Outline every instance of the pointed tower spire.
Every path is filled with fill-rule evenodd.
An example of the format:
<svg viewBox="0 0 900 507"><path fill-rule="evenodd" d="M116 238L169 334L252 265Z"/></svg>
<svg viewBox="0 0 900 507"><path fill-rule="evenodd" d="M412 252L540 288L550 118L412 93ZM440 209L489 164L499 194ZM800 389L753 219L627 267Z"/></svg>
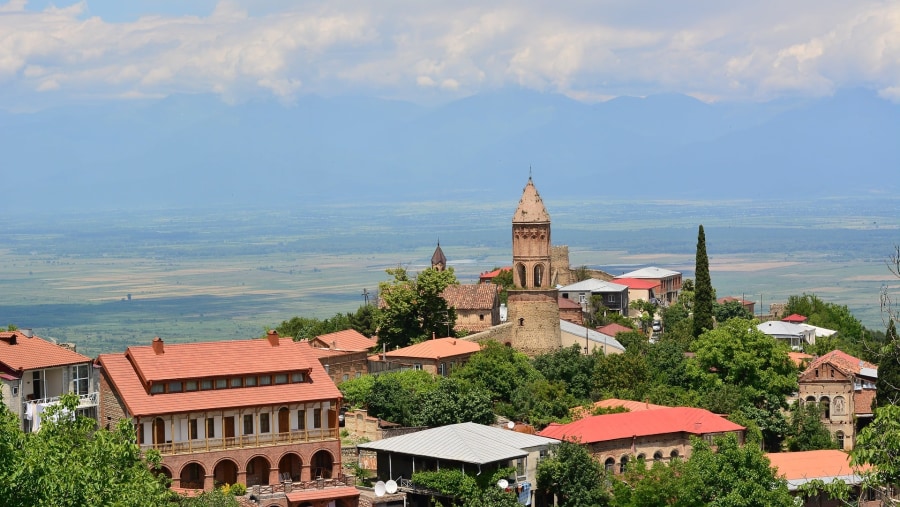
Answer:
<svg viewBox="0 0 900 507"><path fill-rule="evenodd" d="M447 259L442 250L438 238L437 246L432 256L431 260L431 264L432 268L438 271L444 271L447 266Z"/></svg>

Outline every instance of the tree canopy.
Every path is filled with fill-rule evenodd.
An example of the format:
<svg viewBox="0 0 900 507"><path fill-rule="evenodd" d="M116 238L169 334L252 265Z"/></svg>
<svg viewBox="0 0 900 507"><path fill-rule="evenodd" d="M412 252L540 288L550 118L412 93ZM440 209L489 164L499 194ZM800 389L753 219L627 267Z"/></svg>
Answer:
<svg viewBox="0 0 900 507"><path fill-rule="evenodd" d="M537 468L537 485L540 490L554 494L560 507L594 507L608 505L610 500L606 486L606 473L601 464L592 457L586 448L578 443L562 441L555 449L551 456L541 461Z"/></svg>
<svg viewBox="0 0 900 507"><path fill-rule="evenodd" d="M407 346L429 338L433 335L443 337L452 335L456 320L456 310L449 306L441 294L447 286L458 283L452 267L442 271L430 268L423 270L414 278L410 278L405 268L398 267L386 270L393 280L379 283L379 294L381 304L375 315L375 322L378 329L379 345L384 344L390 349Z"/></svg>
<svg viewBox="0 0 900 507"><path fill-rule="evenodd" d="M706 250L706 242L704 228L699 225L695 261L695 282L693 312L693 336L698 338L704 331L713 329L713 305L715 298L709 271L709 263Z"/></svg>

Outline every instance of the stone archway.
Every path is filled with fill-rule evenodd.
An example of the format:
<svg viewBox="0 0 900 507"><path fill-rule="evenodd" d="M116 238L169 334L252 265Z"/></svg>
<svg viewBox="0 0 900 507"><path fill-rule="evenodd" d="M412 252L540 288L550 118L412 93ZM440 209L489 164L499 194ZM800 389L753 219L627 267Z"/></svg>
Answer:
<svg viewBox="0 0 900 507"><path fill-rule="evenodd" d="M246 466L246 486L265 485L269 485L270 470L271 466L267 458L260 456L256 456L249 461Z"/></svg>
<svg viewBox="0 0 900 507"><path fill-rule="evenodd" d="M302 460L297 454L292 453L288 453L279 460L279 476L282 481L289 479L294 482L298 482L301 480Z"/></svg>
<svg viewBox="0 0 900 507"><path fill-rule="evenodd" d="M204 467L198 463L192 462L183 467L179 476L180 482L180 487L184 489L203 489L206 473Z"/></svg>
<svg viewBox="0 0 900 507"><path fill-rule="evenodd" d="M326 450L319 450L311 457L311 479L315 479L319 478L328 479L332 478L332 472L334 464L334 459L330 452Z"/></svg>
<svg viewBox="0 0 900 507"><path fill-rule="evenodd" d="M238 468L235 462L229 459L225 459L216 464L214 471L214 480L216 485L225 484L233 484L237 482L237 472Z"/></svg>

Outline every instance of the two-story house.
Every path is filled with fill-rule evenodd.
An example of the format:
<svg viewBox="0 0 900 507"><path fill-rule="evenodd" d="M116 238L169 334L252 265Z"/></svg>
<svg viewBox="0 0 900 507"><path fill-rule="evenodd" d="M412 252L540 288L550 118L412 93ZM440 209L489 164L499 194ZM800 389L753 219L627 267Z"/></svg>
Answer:
<svg viewBox="0 0 900 507"><path fill-rule="evenodd" d="M156 337L150 346L131 346L122 354L103 354L97 359L102 371L100 415L114 423L121 419L130 419L136 425L139 444L143 450L156 449L162 456L160 472L172 479L172 487L209 490L219 484L243 483L249 487L283 485L282 494L266 501L268 505L297 505L304 502L334 501L337 507L357 506L359 491L342 483L338 413L342 396L308 343L280 337L272 330L265 339L169 344ZM311 482L332 487L307 489L301 486Z"/></svg>
<svg viewBox="0 0 900 507"><path fill-rule="evenodd" d="M877 366L849 355L839 350L834 350L813 360L799 377L798 397L801 402L821 404L823 422L835 439L839 449L849 450L853 448L856 435L861 428L871 421L876 390Z"/></svg>
<svg viewBox="0 0 900 507"><path fill-rule="evenodd" d="M560 297L578 302L586 312L593 313L601 306L612 312L628 317L629 303L629 290L627 286L612 282L591 278L558 288Z"/></svg>
<svg viewBox="0 0 900 507"><path fill-rule="evenodd" d="M374 373L408 370L408 369L428 371L434 375L448 376L452 370L465 364L473 354L481 350L480 343L457 338L435 338L402 348L371 355L369 359L369 372Z"/></svg>
<svg viewBox="0 0 900 507"><path fill-rule="evenodd" d="M446 301L448 306L454 308L457 316L454 329L455 332L463 331L471 334L480 332L500 324L500 286L492 283L481 283L479 284L458 284L448 285L441 293L442 298Z"/></svg>
<svg viewBox="0 0 900 507"><path fill-rule="evenodd" d="M682 285L682 273L675 271L651 266L626 273L612 280L613 282L618 283L617 279L622 278L626 278L650 280L657 282L660 288L656 292L658 300L662 305L667 306L676 301L680 292Z"/></svg>
<svg viewBox="0 0 900 507"><path fill-rule="evenodd" d="M91 359L70 349L35 336L30 329L13 331L0 332L0 394L8 407L22 422L24 431L39 431L41 422L41 415L47 407L58 402L61 395L72 392L80 397L78 413L97 420L98 383Z"/></svg>

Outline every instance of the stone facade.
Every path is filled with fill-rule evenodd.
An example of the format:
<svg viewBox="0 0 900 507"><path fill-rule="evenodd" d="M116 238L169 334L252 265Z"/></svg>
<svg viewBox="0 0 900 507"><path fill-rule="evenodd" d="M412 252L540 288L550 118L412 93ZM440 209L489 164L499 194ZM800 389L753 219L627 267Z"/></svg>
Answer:
<svg viewBox="0 0 900 507"><path fill-rule="evenodd" d="M338 385L342 382L359 377L368 373L368 351L335 351L334 355L323 355L319 359L322 364L335 384Z"/></svg>
<svg viewBox="0 0 900 507"><path fill-rule="evenodd" d="M556 290L511 290L508 294L508 319L511 326L507 342L514 348L531 356L537 355L558 350L562 347L560 325L560 316Z"/></svg>

